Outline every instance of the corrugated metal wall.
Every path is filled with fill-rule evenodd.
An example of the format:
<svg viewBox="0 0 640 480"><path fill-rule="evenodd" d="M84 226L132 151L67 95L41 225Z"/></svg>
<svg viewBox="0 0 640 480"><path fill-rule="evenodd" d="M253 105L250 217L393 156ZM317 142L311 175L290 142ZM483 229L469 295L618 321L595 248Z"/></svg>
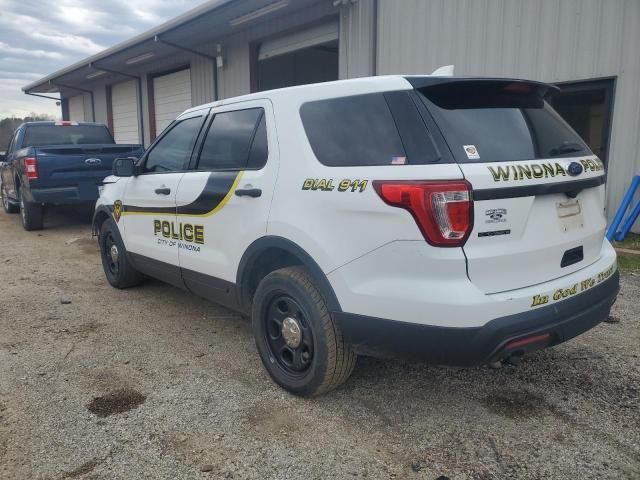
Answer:
<svg viewBox="0 0 640 480"><path fill-rule="evenodd" d="M341 8L340 17L339 62L340 79L352 78L375 75L376 71L376 50L375 39L376 17L376 6L377 0L365 0Z"/></svg>
<svg viewBox="0 0 640 480"><path fill-rule="evenodd" d="M640 0L379 0L377 73L429 73L441 65L454 64L458 75L505 76L526 78L550 82L571 81L604 77L616 77L616 86L610 155L608 190L609 217L620 202L631 176L640 172Z"/></svg>

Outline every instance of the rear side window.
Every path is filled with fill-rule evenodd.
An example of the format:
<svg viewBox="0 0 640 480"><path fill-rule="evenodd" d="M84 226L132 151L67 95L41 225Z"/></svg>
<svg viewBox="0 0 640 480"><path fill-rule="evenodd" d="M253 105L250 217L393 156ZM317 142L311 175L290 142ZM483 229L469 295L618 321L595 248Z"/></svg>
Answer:
<svg viewBox="0 0 640 480"><path fill-rule="evenodd" d="M582 140L549 104L543 98L535 85L519 82L497 82L452 82L424 88L419 91L427 107L433 115L457 161L462 163L469 162L497 162L562 157L591 154L590 150Z"/></svg>
<svg viewBox="0 0 640 480"><path fill-rule="evenodd" d="M265 163L268 155L266 141L266 125L264 119L264 110L260 108L250 109L219 113L215 115L208 132L201 151L197 169L202 170L261 168Z"/></svg>
<svg viewBox="0 0 640 480"><path fill-rule="evenodd" d="M144 170L146 172L164 172L179 171L184 169L186 160L190 157L197 136L203 121L203 117L194 117L177 122L173 125L167 133L163 135L148 154Z"/></svg>
<svg viewBox="0 0 640 480"><path fill-rule="evenodd" d="M25 147L35 147L55 145L84 144L113 144L114 142L106 127L102 126L86 125L32 125L26 127L23 143Z"/></svg>
<svg viewBox="0 0 640 480"><path fill-rule="evenodd" d="M402 164L407 163L407 156L390 110L383 94L368 94L310 102L303 104L300 111L302 122L307 136L316 158L323 164L329 166L368 166Z"/></svg>

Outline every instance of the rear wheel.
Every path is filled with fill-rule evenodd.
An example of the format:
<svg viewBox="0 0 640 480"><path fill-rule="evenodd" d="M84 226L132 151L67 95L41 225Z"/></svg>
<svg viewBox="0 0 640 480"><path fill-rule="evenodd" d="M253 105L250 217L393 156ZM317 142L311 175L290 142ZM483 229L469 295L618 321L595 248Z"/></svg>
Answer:
<svg viewBox="0 0 640 480"><path fill-rule="evenodd" d="M307 272L301 267L288 267L271 273L264 278L259 285L253 300L252 321L256 344L264 366L277 384L294 394L308 397L320 395L335 388L347 380L354 369L357 357L343 339L339 327L333 320L322 295Z"/></svg>
<svg viewBox="0 0 640 480"><path fill-rule="evenodd" d="M2 203L3 208L6 213L11 213L11 214L19 212L19 207L17 203L12 202L9 198L3 183L0 187L0 195Z"/></svg>
<svg viewBox="0 0 640 480"><path fill-rule="evenodd" d="M22 222L24 229L28 231L43 229L44 211L42 204L28 202L25 198L24 192L20 188L19 195L20 203L19 203Z"/></svg>
<svg viewBox="0 0 640 480"><path fill-rule="evenodd" d="M129 288L138 285L145 277L133 267L128 258L127 253L115 223L110 217L104 222L100 228L99 237L99 243L103 268L108 281L113 287L121 289Z"/></svg>

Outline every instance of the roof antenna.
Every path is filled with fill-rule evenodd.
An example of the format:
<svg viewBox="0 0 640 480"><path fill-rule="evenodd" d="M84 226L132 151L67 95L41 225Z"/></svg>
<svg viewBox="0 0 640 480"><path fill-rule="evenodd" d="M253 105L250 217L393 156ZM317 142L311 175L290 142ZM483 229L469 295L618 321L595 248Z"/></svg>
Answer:
<svg viewBox="0 0 640 480"><path fill-rule="evenodd" d="M436 69L431 75L432 76L454 76L454 65L448 65L446 66L442 66Z"/></svg>

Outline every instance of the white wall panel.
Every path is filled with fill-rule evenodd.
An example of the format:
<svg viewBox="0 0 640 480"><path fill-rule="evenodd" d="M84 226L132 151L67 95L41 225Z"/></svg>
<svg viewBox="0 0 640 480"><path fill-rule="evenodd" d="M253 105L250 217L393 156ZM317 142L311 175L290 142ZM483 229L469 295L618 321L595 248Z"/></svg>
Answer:
<svg viewBox="0 0 640 480"><path fill-rule="evenodd" d="M85 120L84 100L83 95L78 95L76 96L68 97L69 116L69 120L74 121L80 122L84 122Z"/></svg>
<svg viewBox="0 0 640 480"><path fill-rule="evenodd" d="M155 122L156 134L159 134L181 113L192 106L191 77L191 73L190 69L185 69L166 75L155 77L153 81L155 119L151 120Z"/></svg>
<svg viewBox="0 0 640 480"><path fill-rule="evenodd" d="M131 80L125 82L119 83L112 86L112 108L114 135L116 143L133 144L140 143L138 110L137 91L137 80Z"/></svg>

